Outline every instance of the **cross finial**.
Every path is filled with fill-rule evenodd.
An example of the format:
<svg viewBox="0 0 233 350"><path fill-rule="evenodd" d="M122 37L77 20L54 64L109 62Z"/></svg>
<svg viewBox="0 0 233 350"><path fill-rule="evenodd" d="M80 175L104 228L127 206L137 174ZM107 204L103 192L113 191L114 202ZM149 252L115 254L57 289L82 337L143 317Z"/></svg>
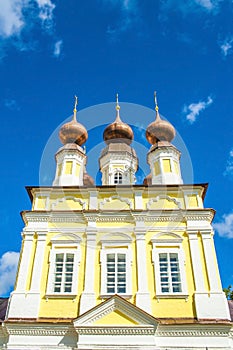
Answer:
<svg viewBox="0 0 233 350"><path fill-rule="evenodd" d="M116 110L120 110L119 100L118 97L119 97L117 92L116 97Z"/></svg>
<svg viewBox="0 0 233 350"><path fill-rule="evenodd" d="M154 95L155 109L157 113L159 109L157 99L157 94L155 90L154 93Z"/></svg>
<svg viewBox="0 0 233 350"><path fill-rule="evenodd" d="M78 102L78 98L75 94L74 98L75 98L74 108L73 113L74 111L73 119L76 120L77 108Z"/></svg>
<svg viewBox="0 0 233 350"><path fill-rule="evenodd" d="M75 98L74 110L77 111L76 106L77 108L78 102L78 98L75 94L74 98Z"/></svg>

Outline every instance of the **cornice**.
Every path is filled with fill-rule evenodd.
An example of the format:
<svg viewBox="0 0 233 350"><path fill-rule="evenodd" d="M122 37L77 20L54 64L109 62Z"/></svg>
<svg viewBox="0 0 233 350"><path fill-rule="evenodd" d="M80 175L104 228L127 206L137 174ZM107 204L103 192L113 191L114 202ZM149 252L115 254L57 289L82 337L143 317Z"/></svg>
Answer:
<svg viewBox="0 0 233 350"><path fill-rule="evenodd" d="M181 222L186 223L189 221L204 221L211 223L214 216L214 211L210 209L184 210L178 209L176 210L135 210L115 211L99 210L93 211L85 210L77 211L79 210L67 211L24 211L22 214L25 223L32 222L66 222L86 224L88 222L127 222L134 223L138 221L149 222Z"/></svg>
<svg viewBox="0 0 233 350"><path fill-rule="evenodd" d="M159 337L217 337L228 337L230 333L226 331L222 331L206 330L202 329L204 330L177 330L171 331L173 330L167 331L156 331L155 335Z"/></svg>
<svg viewBox="0 0 233 350"><path fill-rule="evenodd" d="M155 334L155 330L153 326L149 327L150 326L145 326L137 327L139 326L127 327L119 327L115 326L109 327L111 326L101 327L92 327L94 326L85 327L81 326L76 328L76 332L80 335L153 335Z"/></svg>
<svg viewBox="0 0 233 350"><path fill-rule="evenodd" d="M41 324L32 324L34 325L26 324L10 324L6 323L5 325L7 333L10 335L14 335L35 336L58 336L73 335L77 334L73 326L61 325L58 326L53 324L49 325Z"/></svg>

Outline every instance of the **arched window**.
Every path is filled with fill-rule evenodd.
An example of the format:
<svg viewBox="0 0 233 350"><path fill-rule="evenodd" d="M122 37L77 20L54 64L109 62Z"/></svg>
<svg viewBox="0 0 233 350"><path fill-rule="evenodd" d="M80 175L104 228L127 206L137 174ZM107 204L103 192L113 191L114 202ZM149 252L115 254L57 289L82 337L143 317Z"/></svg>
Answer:
<svg viewBox="0 0 233 350"><path fill-rule="evenodd" d="M122 178L122 173L118 172L117 171L114 175L114 184L122 184L122 180L123 176Z"/></svg>

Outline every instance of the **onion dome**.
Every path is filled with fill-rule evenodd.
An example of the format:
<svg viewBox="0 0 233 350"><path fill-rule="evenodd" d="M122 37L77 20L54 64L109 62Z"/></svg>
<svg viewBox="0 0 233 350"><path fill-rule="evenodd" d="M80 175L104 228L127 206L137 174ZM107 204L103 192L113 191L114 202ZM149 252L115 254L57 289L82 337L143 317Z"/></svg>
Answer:
<svg viewBox="0 0 233 350"><path fill-rule="evenodd" d="M130 126L122 121L120 117L120 107L118 101L118 93L116 97L117 98L116 103L116 118L114 122L106 127L103 134L104 141L108 144L114 142L123 142L128 144L132 144L131 143L133 139L133 132Z"/></svg>
<svg viewBox="0 0 233 350"><path fill-rule="evenodd" d="M146 130L146 137L149 143L153 145L157 143L159 141L165 141L170 142L174 139L175 135L176 134L175 129L172 125L172 124L167 121L160 118L158 104L157 105L156 91L154 94L155 101L155 105L156 117L155 121L150 124L149 125Z"/></svg>
<svg viewBox="0 0 233 350"><path fill-rule="evenodd" d="M149 174L144 178L143 185L148 186L152 185L152 174L151 173Z"/></svg>
<svg viewBox="0 0 233 350"><path fill-rule="evenodd" d="M88 187L89 186L93 186L94 184L94 179L87 173L86 168L85 166L84 168L83 181L83 185Z"/></svg>
<svg viewBox="0 0 233 350"><path fill-rule="evenodd" d="M77 97L75 95L75 104L73 112L73 120L67 123L62 126L59 132L59 136L60 140L64 145L70 143L75 143L79 145L80 146L85 143L88 137L87 131L85 127L82 124L78 123L76 117L77 113L77 109L76 109L78 101Z"/></svg>

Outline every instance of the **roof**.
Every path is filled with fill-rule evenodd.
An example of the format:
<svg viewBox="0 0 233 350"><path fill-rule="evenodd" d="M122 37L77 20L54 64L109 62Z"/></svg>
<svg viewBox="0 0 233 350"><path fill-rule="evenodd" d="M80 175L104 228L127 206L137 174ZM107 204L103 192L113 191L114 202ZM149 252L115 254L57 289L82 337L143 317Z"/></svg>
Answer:
<svg viewBox="0 0 233 350"><path fill-rule="evenodd" d="M233 323L233 300L228 300L229 309L230 313L231 320Z"/></svg>
<svg viewBox="0 0 233 350"><path fill-rule="evenodd" d="M9 298L0 298L0 322L4 321L6 313L8 302Z"/></svg>

